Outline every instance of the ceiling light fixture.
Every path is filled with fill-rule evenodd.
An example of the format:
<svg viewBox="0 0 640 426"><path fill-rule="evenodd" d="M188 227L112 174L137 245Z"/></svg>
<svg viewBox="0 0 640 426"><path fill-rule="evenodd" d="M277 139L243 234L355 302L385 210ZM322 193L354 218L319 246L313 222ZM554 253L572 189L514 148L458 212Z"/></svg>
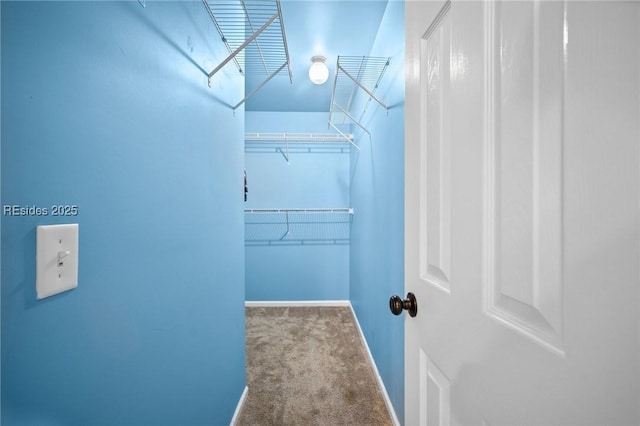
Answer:
<svg viewBox="0 0 640 426"><path fill-rule="evenodd" d="M320 85L326 82L329 76L329 70L325 62L326 58L323 56L314 56L311 58L312 64L309 70L309 77L311 81L315 84Z"/></svg>

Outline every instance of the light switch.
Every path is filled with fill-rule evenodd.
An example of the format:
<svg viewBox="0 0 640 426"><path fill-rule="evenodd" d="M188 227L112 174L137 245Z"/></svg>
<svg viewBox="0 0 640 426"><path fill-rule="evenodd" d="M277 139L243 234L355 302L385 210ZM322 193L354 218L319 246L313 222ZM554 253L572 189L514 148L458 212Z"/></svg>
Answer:
<svg viewBox="0 0 640 426"><path fill-rule="evenodd" d="M37 298L42 299L77 287L78 279L78 224L64 224L58 225L37 226L36 283Z"/></svg>

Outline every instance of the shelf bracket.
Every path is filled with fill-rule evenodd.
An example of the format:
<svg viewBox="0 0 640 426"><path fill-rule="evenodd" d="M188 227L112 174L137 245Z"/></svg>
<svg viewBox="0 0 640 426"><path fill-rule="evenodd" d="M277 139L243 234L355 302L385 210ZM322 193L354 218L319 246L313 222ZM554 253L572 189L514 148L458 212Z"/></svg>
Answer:
<svg viewBox="0 0 640 426"><path fill-rule="evenodd" d="M282 236L280 239L282 241L285 237L289 235L290 231L289 215L289 211L285 211L286 219L286 231Z"/></svg>

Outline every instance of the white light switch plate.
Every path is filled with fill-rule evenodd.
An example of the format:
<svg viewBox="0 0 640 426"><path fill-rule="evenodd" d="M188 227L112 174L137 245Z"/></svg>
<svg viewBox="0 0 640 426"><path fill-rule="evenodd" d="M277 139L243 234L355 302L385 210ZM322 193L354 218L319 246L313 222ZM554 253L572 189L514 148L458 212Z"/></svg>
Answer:
<svg viewBox="0 0 640 426"><path fill-rule="evenodd" d="M37 226L37 245L36 262L37 266L36 277L36 284L37 298L42 299L77 287L78 279L78 224L65 224L61 225Z"/></svg>

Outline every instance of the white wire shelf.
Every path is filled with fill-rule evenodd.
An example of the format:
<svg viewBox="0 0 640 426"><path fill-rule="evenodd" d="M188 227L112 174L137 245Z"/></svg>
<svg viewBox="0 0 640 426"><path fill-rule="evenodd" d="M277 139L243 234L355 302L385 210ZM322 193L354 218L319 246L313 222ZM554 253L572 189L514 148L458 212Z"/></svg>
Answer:
<svg viewBox="0 0 640 426"><path fill-rule="evenodd" d="M375 93L387 71L391 61L391 57L355 56L338 56L333 85L329 116L329 125L337 130L336 124L343 124L348 121L353 122L369 135L372 134L360 123L372 99L388 111L387 105L375 95ZM363 106L359 117L353 109L357 106Z"/></svg>
<svg viewBox="0 0 640 426"><path fill-rule="evenodd" d="M352 208L268 208L266 209L245 209L245 244L250 245L332 244L348 244L350 236L350 226L354 212Z"/></svg>
<svg viewBox="0 0 640 426"><path fill-rule="evenodd" d="M353 134L337 133L245 133L245 141L258 142L279 142L302 143L353 143Z"/></svg>
<svg viewBox="0 0 640 426"><path fill-rule="evenodd" d="M205 7L229 54L219 65L208 74L210 84L212 77L229 62L233 61L241 74L246 74L243 66L252 73L264 74L266 79L252 90L239 102L233 107L234 111L274 77L279 74L286 68L291 84L293 81L285 29L279 0L202 0Z"/></svg>
<svg viewBox="0 0 640 426"><path fill-rule="evenodd" d="M313 152L334 153L349 153L348 149L350 145L359 149L357 145L353 142L353 134L340 132L341 133L245 133L245 152L274 152L282 155L289 164L291 153L309 153Z"/></svg>
<svg viewBox="0 0 640 426"><path fill-rule="evenodd" d="M266 214L281 213L329 213L354 214L353 208L276 208L272 209L266 208L262 208L258 209L245 209L244 212L246 213L257 214L262 213Z"/></svg>

